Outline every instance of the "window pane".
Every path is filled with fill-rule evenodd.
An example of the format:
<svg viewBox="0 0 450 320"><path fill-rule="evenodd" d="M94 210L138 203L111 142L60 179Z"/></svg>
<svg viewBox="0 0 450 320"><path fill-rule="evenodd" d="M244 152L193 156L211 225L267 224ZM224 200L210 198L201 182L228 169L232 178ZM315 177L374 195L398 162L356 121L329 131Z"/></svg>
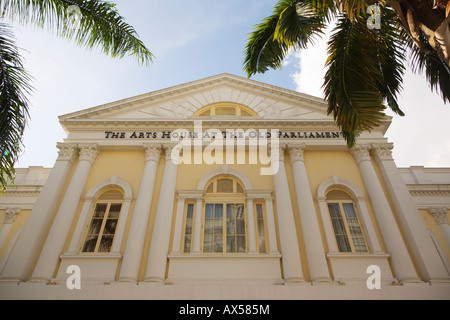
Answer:
<svg viewBox="0 0 450 320"><path fill-rule="evenodd" d="M190 235L192 232L192 219L186 219L185 228L185 235Z"/></svg>
<svg viewBox="0 0 450 320"><path fill-rule="evenodd" d="M253 115L248 112L242 109L241 110L241 116L251 116Z"/></svg>
<svg viewBox="0 0 450 320"><path fill-rule="evenodd" d="M242 219L240 219L236 221L236 233L238 234L245 235L245 221Z"/></svg>
<svg viewBox="0 0 450 320"><path fill-rule="evenodd" d="M263 213L262 206L261 204L256 204L256 208L257 218L261 218L263 217Z"/></svg>
<svg viewBox="0 0 450 320"><path fill-rule="evenodd" d="M336 235L336 239L338 246L339 251L342 252L351 252L351 248L350 244L346 235Z"/></svg>
<svg viewBox="0 0 450 320"><path fill-rule="evenodd" d="M110 252L111 250L112 245L114 236L112 235L104 235L101 240L98 250L98 252Z"/></svg>
<svg viewBox="0 0 450 320"><path fill-rule="evenodd" d="M257 219L257 227L258 235L260 236L264 236L265 232L264 225L264 223L262 219Z"/></svg>
<svg viewBox="0 0 450 320"><path fill-rule="evenodd" d="M215 216L213 217L218 218L222 218L223 216L223 204L216 204L215 207Z"/></svg>
<svg viewBox="0 0 450 320"><path fill-rule="evenodd" d="M265 238L264 236L259 236L258 238L258 242L259 252L262 253L266 253Z"/></svg>
<svg viewBox="0 0 450 320"><path fill-rule="evenodd" d="M91 225L88 232L88 235L99 234L103 220L104 219L92 219Z"/></svg>
<svg viewBox="0 0 450 320"><path fill-rule="evenodd" d="M347 221L349 228L353 244L354 247L356 252L367 252L367 249L362 231L360 227L359 222L356 218L352 218L354 219L347 219Z"/></svg>
<svg viewBox="0 0 450 320"><path fill-rule="evenodd" d="M192 204L188 204L187 211L187 219L192 219L193 217L193 209L194 205Z"/></svg>
<svg viewBox="0 0 450 320"><path fill-rule="evenodd" d="M236 232L236 221L233 219L227 219L227 235L234 235Z"/></svg>
<svg viewBox="0 0 450 320"><path fill-rule="evenodd" d="M214 220L214 234L218 235L222 235L223 233L223 220L221 219L217 219L219 220Z"/></svg>
<svg viewBox="0 0 450 320"><path fill-rule="evenodd" d="M118 218L120 214L120 209L121 211L122 204L121 204L113 203L115 204L111 204L108 216L108 218Z"/></svg>
<svg viewBox="0 0 450 320"><path fill-rule="evenodd" d="M114 235L117 224L118 219L108 219L106 222L105 227L103 231L103 234L110 234Z"/></svg>
<svg viewBox="0 0 450 320"><path fill-rule="evenodd" d="M242 236L237 236L236 240L237 246L237 252L246 252L246 246L245 235L240 235Z"/></svg>
<svg viewBox="0 0 450 320"><path fill-rule="evenodd" d="M227 236L227 252L232 253L236 252L236 240L235 236Z"/></svg>
<svg viewBox="0 0 450 320"><path fill-rule="evenodd" d="M213 247L213 236L209 235L205 235L204 238L203 248L203 252L214 252L212 251Z"/></svg>
<svg viewBox="0 0 450 320"><path fill-rule="evenodd" d="M215 110L215 115L236 115L236 108L232 107L216 107Z"/></svg>
<svg viewBox="0 0 450 320"><path fill-rule="evenodd" d="M237 188L237 193L244 193L242 186L238 183L236 184Z"/></svg>
<svg viewBox="0 0 450 320"><path fill-rule="evenodd" d="M328 191L326 198L327 196L327 200L351 200L350 196L345 192L340 190L334 190L329 192Z"/></svg>
<svg viewBox="0 0 450 320"><path fill-rule="evenodd" d="M356 212L352 203L343 203L342 206L343 204L344 211L347 218L356 218Z"/></svg>
<svg viewBox="0 0 450 320"><path fill-rule="evenodd" d="M214 228L214 224L213 226L214 220L212 219L205 219L204 228L204 234L213 234Z"/></svg>
<svg viewBox="0 0 450 320"><path fill-rule="evenodd" d="M336 218L341 218L341 214L339 204L337 203L328 203L329 212L331 217L331 218L338 217Z"/></svg>
<svg viewBox="0 0 450 320"><path fill-rule="evenodd" d="M222 234L218 236L214 236L214 252L222 253L223 251L223 238Z"/></svg>
<svg viewBox="0 0 450 320"><path fill-rule="evenodd" d="M96 205L95 209L94 214L93 216L97 218L103 218L105 214L107 208L107 204L105 203L100 203Z"/></svg>
<svg viewBox="0 0 450 320"><path fill-rule="evenodd" d="M184 253L188 253L190 252L191 242L191 237L190 235L186 235L185 238L183 251Z"/></svg>
<svg viewBox="0 0 450 320"><path fill-rule="evenodd" d="M205 218L213 218L213 214L214 204L209 204L207 203L205 207Z"/></svg>
<svg viewBox="0 0 450 320"><path fill-rule="evenodd" d="M213 183L210 183L210 184L206 190L206 193L213 193Z"/></svg>
<svg viewBox="0 0 450 320"><path fill-rule="evenodd" d="M89 236L86 241L85 243L82 251L85 252L94 252L98 237L97 235L93 236Z"/></svg>
<svg viewBox="0 0 450 320"><path fill-rule="evenodd" d="M227 218L231 218L235 219L236 218L240 218L240 219L244 218L244 204L227 204Z"/></svg>
<svg viewBox="0 0 450 320"><path fill-rule="evenodd" d="M220 179L218 180L217 181L217 192L220 193L233 193L233 180L229 179Z"/></svg>

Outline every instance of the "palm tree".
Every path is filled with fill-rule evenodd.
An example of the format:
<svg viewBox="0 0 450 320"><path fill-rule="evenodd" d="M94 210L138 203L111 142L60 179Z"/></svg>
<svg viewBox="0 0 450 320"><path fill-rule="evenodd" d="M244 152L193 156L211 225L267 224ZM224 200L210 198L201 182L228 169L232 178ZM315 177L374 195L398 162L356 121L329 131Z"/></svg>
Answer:
<svg viewBox="0 0 450 320"><path fill-rule="evenodd" d="M331 22L336 21L336 25L328 42L328 58L326 62L327 69L324 80L324 96L328 103L328 114L332 114L349 147L353 147L359 134L379 126L385 115L384 110L388 107L400 116L404 115L396 101L397 95L402 88L402 78L405 70L406 52L411 52L409 61L414 72L425 72L427 81L433 91L438 91L445 103L450 100L450 0L399 0L388 3L382 0L375 7L373 2L362 0L279 0L275 6L272 15L264 19L250 34L245 50L244 69L249 77L257 73L265 73L268 69L282 68L282 62L292 50L305 49L318 37L322 36L325 29ZM380 23L376 27L372 24L374 17L379 18ZM373 15L373 8L379 8L377 17Z"/></svg>
<svg viewBox="0 0 450 320"><path fill-rule="evenodd" d="M96 0L0 0L0 18L16 19L22 24L32 24L44 28L55 30L58 35L87 48L100 47L105 54L115 58L121 58L127 55L133 56L142 65L149 65L153 59L153 55L138 37L133 27L125 23L113 3ZM22 136L29 117L29 103L27 98L33 91L30 75L25 71L23 62L17 48L11 27L5 23L0 23L0 183L2 190L8 182L13 181L15 172L14 167L22 148Z"/></svg>

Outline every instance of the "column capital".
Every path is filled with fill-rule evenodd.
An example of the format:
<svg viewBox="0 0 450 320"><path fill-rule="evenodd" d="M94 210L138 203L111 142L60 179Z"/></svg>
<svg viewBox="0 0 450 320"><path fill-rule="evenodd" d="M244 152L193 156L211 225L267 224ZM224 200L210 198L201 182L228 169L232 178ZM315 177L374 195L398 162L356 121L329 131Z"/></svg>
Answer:
<svg viewBox="0 0 450 320"><path fill-rule="evenodd" d="M65 143L59 143L58 142L57 147L59 150L58 154L57 161L69 161L71 164L75 160L78 155L78 146L77 144Z"/></svg>
<svg viewBox="0 0 450 320"><path fill-rule="evenodd" d="M358 145L350 149L350 151L358 164L359 164L364 161L370 161L370 152L369 152L371 147L367 144L368 145Z"/></svg>
<svg viewBox="0 0 450 320"><path fill-rule="evenodd" d="M287 144L287 149L289 153L290 159L291 157L291 162L293 163L297 161L304 161L304 150L306 146L306 144L304 143L291 143Z"/></svg>
<svg viewBox="0 0 450 320"><path fill-rule="evenodd" d="M287 143L280 142L276 143L270 143L269 141L268 146L268 150L270 150L271 157L272 161L277 161L284 162L284 153L287 148Z"/></svg>
<svg viewBox="0 0 450 320"><path fill-rule="evenodd" d="M372 144L371 147L371 152L378 164L380 161L393 160L392 154L393 144L391 143L381 143L377 144Z"/></svg>
<svg viewBox="0 0 450 320"><path fill-rule="evenodd" d="M157 163L159 163L162 151L162 147L161 144L159 144L153 143L155 144L150 143L146 143L142 146L145 148L146 158L145 157L146 162L149 161L153 161Z"/></svg>
<svg viewBox="0 0 450 320"><path fill-rule="evenodd" d="M177 143L163 143L162 146L165 152L165 160L168 161L172 161L174 164L178 164L179 157L180 157L178 153L178 158L176 158L176 159L172 157L172 151L175 146L177 146ZM180 151L179 149L178 151Z"/></svg>
<svg viewBox="0 0 450 320"><path fill-rule="evenodd" d="M432 208L429 208L428 210L433 217L437 224L448 224L446 216L447 212L447 208L445 207L436 207Z"/></svg>
<svg viewBox="0 0 450 320"><path fill-rule="evenodd" d="M12 224L15 220L17 216L21 210L20 208L7 208L6 211L6 216L4 220L4 224Z"/></svg>
<svg viewBox="0 0 450 320"><path fill-rule="evenodd" d="M79 144L78 147L80 151L80 161L87 161L91 163L92 164L99 152L96 144Z"/></svg>

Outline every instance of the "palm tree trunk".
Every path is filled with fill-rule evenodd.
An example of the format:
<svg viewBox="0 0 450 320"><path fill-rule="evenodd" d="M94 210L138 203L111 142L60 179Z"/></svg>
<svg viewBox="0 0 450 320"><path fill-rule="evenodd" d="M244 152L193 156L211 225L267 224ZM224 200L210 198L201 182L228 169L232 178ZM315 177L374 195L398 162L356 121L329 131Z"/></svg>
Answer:
<svg viewBox="0 0 450 320"><path fill-rule="evenodd" d="M395 0L390 2L390 6L395 10L399 19L405 30L413 40L419 49L428 54L435 51L443 60L450 67L450 0ZM421 35L425 37L428 43L423 42ZM428 48L427 44L431 45L432 51Z"/></svg>

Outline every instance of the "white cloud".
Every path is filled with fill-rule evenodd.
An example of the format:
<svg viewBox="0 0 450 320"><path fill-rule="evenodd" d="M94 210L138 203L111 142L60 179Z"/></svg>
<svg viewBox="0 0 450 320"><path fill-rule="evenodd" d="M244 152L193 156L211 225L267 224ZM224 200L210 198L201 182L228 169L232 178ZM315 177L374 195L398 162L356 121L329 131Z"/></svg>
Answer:
<svg viewBox="0 0 450 320"><path fill-rule="evenodd" d="M296 59L298 70L290 75L296 86L296 90L300 92L320 97L323 97L323 92L322 87L326 70L324 66L327 58L327 44L331 30L335 27L332 23L325 31L324 36L315 40L313 44L306 49L300 50L293 53L293 55Z"/></svg>

